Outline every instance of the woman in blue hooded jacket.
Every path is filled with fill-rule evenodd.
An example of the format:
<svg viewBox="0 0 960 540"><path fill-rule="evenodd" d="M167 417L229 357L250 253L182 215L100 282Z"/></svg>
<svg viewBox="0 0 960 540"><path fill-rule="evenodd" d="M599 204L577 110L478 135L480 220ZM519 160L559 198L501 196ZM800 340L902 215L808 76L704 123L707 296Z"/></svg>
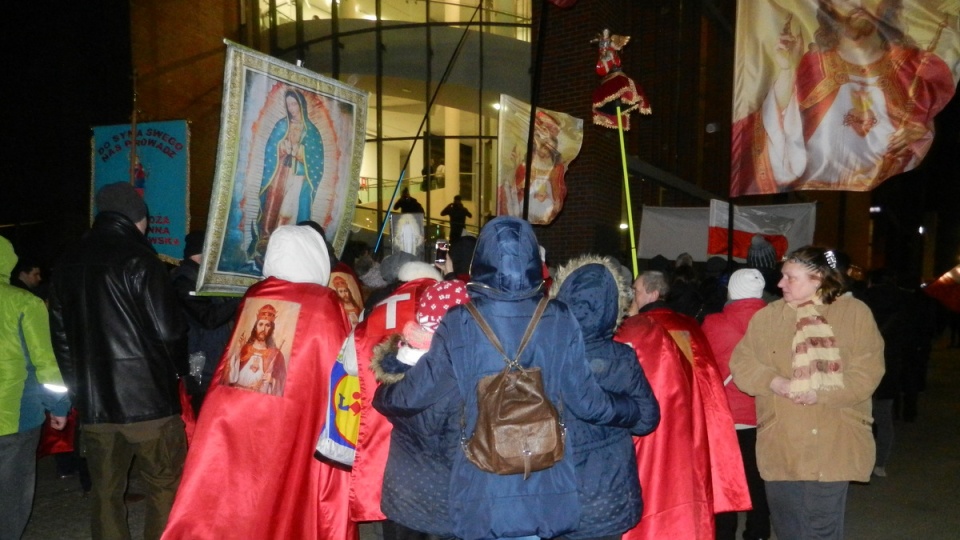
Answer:
<svg viewBox="0 0 960 540"><path fill-rule="evenodd" d="M530 535L551 538L572 532L579 526L581 511L573 460L568 456L547 469L531 473L525 481L523 475L498 475L480 470L459 451L455 455L449 486L450 512L456 535L465 540L478 540L521 537ZM463 404L464 432L469 438L477 422L477 385L481 378L501 372L506 365L466 308L453 307L439 325L428 352L395 384L378 388L374 406L385 415L413 415L430 407L456 387ZM514 217L497 217L480 232L471 268L470 296L472 302L493 329L508 355L516 352L523 333L545 291L538 245L530 224ZM631 428L644 418L643 405L626 395L608 394L600 387L586 362L579 324L564 304L551 300L519 361L525 368L540 367L546 393L554 404L562 404L562 417L571 434L580 432L574 425L583 421ZM568 444L575 447L578 442L568 437Z"/></svg>
<svg viewBox="0 0 960 540"><path fill-rule="evenodd" d="M580 324L585 347L585 361L603 389L609 392L628 395L637 403L642 404L643 417L629 429L594 425L580 422L570 425L568 431L568 456L575 466L582 512L578 529L563 538L573 540L619 540L621 534L635 526L641 517L643 507L632 435L645 436L657 427L660 417L659 405L632 348L625 344L613 342L613 334L631 302L630 286L610 259L585 255L568 263L557 271L551 291L553 297L567 305Z"/></svg>

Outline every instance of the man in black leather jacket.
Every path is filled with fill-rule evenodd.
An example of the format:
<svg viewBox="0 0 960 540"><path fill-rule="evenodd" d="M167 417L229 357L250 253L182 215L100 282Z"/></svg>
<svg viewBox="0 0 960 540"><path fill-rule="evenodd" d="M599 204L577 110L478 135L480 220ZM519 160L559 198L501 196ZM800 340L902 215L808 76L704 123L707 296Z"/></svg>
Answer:
<svg viewBox="0 0 960 540"><path fill-rule="evenodd" d="M145 538L160 538L182 473L186 444L178 390L178 377L187 373L186 325L167 271L146 237L147 206L131 185L122 182L104 186L96 195L98 213L92 228L75 247L64 254L54 271L50 302L51 333L56 356L68 387L72 389L83 426L81 438L82 453L87 457L93 485L91 496L93 538L129 538L124 498L131 462L135 456L147 489Z"/></svg>

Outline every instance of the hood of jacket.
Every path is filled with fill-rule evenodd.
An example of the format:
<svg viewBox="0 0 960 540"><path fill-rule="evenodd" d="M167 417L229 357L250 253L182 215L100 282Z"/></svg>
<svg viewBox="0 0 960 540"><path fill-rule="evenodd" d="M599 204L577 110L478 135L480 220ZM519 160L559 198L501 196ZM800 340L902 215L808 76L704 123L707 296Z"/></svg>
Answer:
<svg viewBox="0 0 960 540"><path fill-rule="evenodd" d="M572 260L557 270L551 290L551 296L566 304L579 322L585 343L611 339L616 328L624 316L631 301L629 285L620 271L616 262L606 257L592 256L584 256Z"/></svg>
<svg viewBox="0 0 960 540"><path fill-rule="evenodd" d="M271 234L264 260L263 277L275 277L285 281L297 283L312 283L327 286L330 276L330 260L324 240L318 232L311 227L290 225L279 227Z"/></svg>
<svg viewBox="0 0 960 540"><path fill-rule="evenodd" d="M405 262L400 268L396 279L402 282L407 282L422 278L428 278L439 282L443 277L438 269L434 265L420 261Z"/></svg>
<svg viewBox="0 0 960 540"><path fill-rule="evenodd" d="M412 367L401 362L397 359L397 355L401 346L402 339L400 334L392 334L386 339L374 347L370 363L370 368L373 372L377 381L382 384L393 384L403 379L406 371Z"/></svg>
<svg viewBox="0 0 960 540"><path fill-rule="evenodd" d="M11 274L18 260L12 245L6 238L0 236L0 279L4 283L9 283L10 281Z"/></svg>
<svg viewBox="0 0 960 540"><path fill-rule="evenodd" d="M531 225L526 221L514 217L502 216L494 219L484 226L479 235L470 270L471 281L468 285L472 293L500 300L520 300L533 297L542 292L544 281L539 246Z"/></svg>

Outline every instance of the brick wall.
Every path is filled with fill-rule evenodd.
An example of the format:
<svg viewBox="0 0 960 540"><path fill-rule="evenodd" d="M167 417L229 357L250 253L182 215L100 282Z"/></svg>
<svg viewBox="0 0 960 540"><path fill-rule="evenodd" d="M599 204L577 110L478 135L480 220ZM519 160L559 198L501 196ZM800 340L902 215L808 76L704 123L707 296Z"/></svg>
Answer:
<svg viewBox="0 0 960 540"><path fill-rule="evenodd" d="M240 25L238 2L199 2L187 0L169 0L162 2L147 0L131 0L131 42L134 68L137 74L138 122L186 119L190 124L190 217L192 229L205 228L215 168L219 130L225 50L224 37L237 42Z"/></svg>
<svg viewBox="0 0 960 540"><path fill-rule="evenodd" d="M584 138L580 154L572 163L565 178L568 192L563 211L551 225L536 228L538 238L546 250L550 264L559 264L576 255L590 253L619 256L627 236L619 231L623 185L618 136L616 131L593 125L591 114L591 96L600 81L594 70L597 59L597 47L589 42L606 26L616 33L628 33L627 29L621 29L611 25L622 19L622 0L592 0L578 3L571 9L560 9L550 5L547 16L548 26L545 35L541 90L539 103L542 107L567 113L584 120ZM539 2L535 2L535 20L539 20Z"/></svg>

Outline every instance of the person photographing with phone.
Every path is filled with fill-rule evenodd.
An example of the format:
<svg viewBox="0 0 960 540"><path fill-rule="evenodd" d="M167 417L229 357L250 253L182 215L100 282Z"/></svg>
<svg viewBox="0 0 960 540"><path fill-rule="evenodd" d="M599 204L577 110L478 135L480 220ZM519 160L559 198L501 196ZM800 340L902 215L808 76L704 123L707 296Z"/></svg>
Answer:
<svg viewBox="0 0 960 540"><path fill-rule="evenodd" d="M462 199L460 195L456 195L453 202L447 205L441 212L441 216L449 216L450 220L450 243L455 243L461 238L464 230L467 218L473 217L469 210L462 204Z"/></svg>

